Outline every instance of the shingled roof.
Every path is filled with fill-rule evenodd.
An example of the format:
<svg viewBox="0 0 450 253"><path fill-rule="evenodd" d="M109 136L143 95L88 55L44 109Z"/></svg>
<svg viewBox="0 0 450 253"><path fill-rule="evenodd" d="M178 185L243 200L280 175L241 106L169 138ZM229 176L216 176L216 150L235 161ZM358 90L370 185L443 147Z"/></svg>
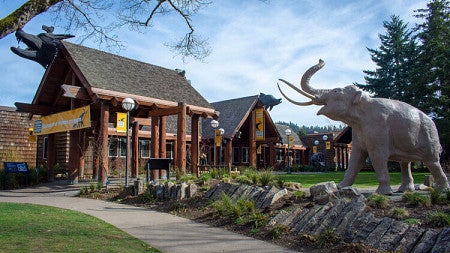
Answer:
<svg viewBox="0 0 450 253"><path fill-rule="evenodd" d="M259 100L259 95L254 95L256 96L252 96L222 101L211 103L211 104L216 110L220 112L219 120L219 128L223 128L225 131L224 137L228 138L232 138L234 134L234 131L238 129L245 119L246 119L253 108ZM213 138L213 132L210 126L211 119L204 119L202 123L203 127L202 134L203 138Z"/></svg>
<svg viewBox="0 0 450 253"><path fill-rule="evenodd" d="M138 61L86 47L74 44L64 41L63 44L68 54L84 76L91 87L107 90L137 95L152 98L175 102L183 102L187 104L208 108L213 108L192 86L183 75L179 74L177 71Z"/></svg>
<svg viewBox="0 0 450 253"><path fill-rule="evenodd" d="M282 142L283 144L287 144L288 142L288 138L285 132L287 128L291 130L291 134L294 138L294 145L297 146L304 146L304 145L299 136L293 129L286 125L274 123L277 129L282 138Z"/></svg>

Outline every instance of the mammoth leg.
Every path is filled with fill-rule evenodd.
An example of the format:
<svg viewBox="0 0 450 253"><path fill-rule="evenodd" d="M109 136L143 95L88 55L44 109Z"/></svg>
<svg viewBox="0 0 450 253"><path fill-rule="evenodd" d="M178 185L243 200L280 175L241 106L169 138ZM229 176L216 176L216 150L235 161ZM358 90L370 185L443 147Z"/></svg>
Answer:
<svg viewBox="0 0 450 253"><path fill-rule="evenodd" d="M440 190L443 191L450 189L447 177L446 176L444 173L440 164L437 160L436 162L424 162L424 163L429 169L431 173L434 178L435 182L435 188Z"/></svg>
<svg viewBox="0 0 450 253"><path fill-rule="evenodd" d="M415 190L414 185L414 180L412 176L411 169L411 163L409 162L400 162L401 170L401 178L402 182L400 187L398 188L397 192L413 191Z"/></svg>
<svg viewBox="0 0 450 253"><path fill-rule="evenodd" d="M354 146L353 146L350 157L349 162L349 166L345 173L343 181L338 185L338 188L341 188L353 185L354 182L357 175L362 168L365 161L367 157L367 152L358 147Z"/></svg>
<svg viewBox="0 0 450 253"><path fill-rule="evenodd" d="M393 192L390 186L390 178L387 166L388 160L386 155L375 153L371 153L372 163L378 179L379 185L376 191L378 194L391 195L392 195Z"/></svg>

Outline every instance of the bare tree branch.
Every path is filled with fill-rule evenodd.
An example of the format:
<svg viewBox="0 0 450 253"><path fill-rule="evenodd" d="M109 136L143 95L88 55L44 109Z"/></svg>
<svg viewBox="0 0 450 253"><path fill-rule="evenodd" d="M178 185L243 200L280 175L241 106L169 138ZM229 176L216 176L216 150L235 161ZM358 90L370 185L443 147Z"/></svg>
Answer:
<svg viewBox="0 0 450 253"><path fill-rule="evenodd" d="M51 7L64 0L31 0L26 2L21 6L13 12L4 18L0 19L0 39L3 38L21 28L28 22L33 18L38 15L47 11Z"/></svg>

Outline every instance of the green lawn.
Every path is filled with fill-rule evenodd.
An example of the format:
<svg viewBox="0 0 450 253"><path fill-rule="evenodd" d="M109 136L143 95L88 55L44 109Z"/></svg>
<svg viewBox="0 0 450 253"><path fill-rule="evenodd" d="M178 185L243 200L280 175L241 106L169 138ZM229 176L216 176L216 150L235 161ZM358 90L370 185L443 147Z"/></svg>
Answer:
<svg viewBox="0 0 450 253"><path fill-rule="evenodd" d="M281 174L278 176L288 182L297 182L301 183L305 187L310 187L315 184L322 182L331 181L335 181L337 184L342 181L344 176L344 172L330 172L326 173L321 173L299 174ZM368 187L377 186L378 184L377 178L374 172L360 172L357 177L354 186L357 187ZM393 172L389 173L391 182L391 185L401 185L401 172ZM424 183L424 176L430 173L413 173L414 181L416 183Z"/></svg>
<svg viewBox="0 0 450 253"><path fill-rule="evenodd" d="M119 229L94 217L81 213L69 210L39 205L10 203L0 203L0 252L161 252L156 249L141 241L131 236Z"/></svg>

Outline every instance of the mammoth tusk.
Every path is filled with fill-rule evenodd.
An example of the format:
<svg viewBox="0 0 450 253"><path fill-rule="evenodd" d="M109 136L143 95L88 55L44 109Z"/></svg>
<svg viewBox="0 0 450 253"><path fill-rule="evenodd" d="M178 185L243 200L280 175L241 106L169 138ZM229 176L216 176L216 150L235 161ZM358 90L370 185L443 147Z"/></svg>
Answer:
<svg viewBox="0 0 450 253"><path fill-rule="evenodd" d="M321 59L319 59L319 63L309 68L303 75L301 79L300 85L302 90L311 94L318 94L320 91L313 88L309 85L310 80L312 76L313 75L322 68L325 64L325 62Z"/></svg>
<svg viewBox="0 0 450 253"><path fill-rule="evenodd" d="M316 96L314 96L302 90L297 88L292 84L285 80L281 79L278 79L283 82L296 91L305 96L311 99L316 99Z"/></svg>
<svg viewBox="0 0 450 253"><path fill-rule="evenodd" d="M298 102L291 99L286 96L282 91L278 83L277 84L278 88L283 97L290 102L297 105L302 106L306 106L315 104L312 102L314 101L304 102Z"/></svg>

